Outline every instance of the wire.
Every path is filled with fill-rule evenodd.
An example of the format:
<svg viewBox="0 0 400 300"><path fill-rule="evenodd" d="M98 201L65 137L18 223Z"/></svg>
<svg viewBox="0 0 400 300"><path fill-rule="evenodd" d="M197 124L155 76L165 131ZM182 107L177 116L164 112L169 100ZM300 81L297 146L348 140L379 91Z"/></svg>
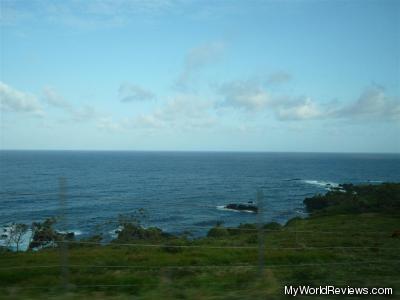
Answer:
<svg viewBox="0 0 400 300"><path fill-rule="evenodd" d="M183 269L187 268L196 269L207 268L205 269L214 268L258 268L260 265L251 265L247 264L235 265L182 265L180 266L162 265L145 266L139 265L82 265L72 264L67 267L76 268L120 268L143 269ZM264 265L264 269L273 268L296 267L318 266L331 265L358 265L381 264L395 264L400 263L400 260L383 260L381 261L354 261L334 262L312 263L288 264L276 264ZM57 265L47 265L25 266L20 266L0 267L0 270L27 269L44 268L60 268L64 266L59 264Z"/></svg>
<svg viewBox="0 0 400 300"><path fill-rule="evenodd" d="M129 243L117 243L113 242L105 245L103 243L99 242L72 241L71 241L53 241L59 243L82 244L98 245L109 246L121 246L144 247L181 248L193 248L216 249L258 249L258 246L219 246L197 245L181 245L159 244L151 244ZM265 250L305 250L328 249L389 249L391 250L396 249L400 249L400 247L392 247L370 246L333 246L311 247L306 246L302 247L270 247Z"/></svg>

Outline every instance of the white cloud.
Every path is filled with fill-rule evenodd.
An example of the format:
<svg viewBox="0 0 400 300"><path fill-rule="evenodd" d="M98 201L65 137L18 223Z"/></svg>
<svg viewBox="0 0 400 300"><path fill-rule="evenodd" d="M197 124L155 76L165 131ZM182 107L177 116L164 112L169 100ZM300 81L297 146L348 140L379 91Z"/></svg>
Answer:
<svg viewBox="0 0 400 300"><path fill-rule="evenodd" d="M30 12L26 10L18 8L15 2L16 1L10 1L2 0L0 4L0 25L5 26L11 26L21 21L23 21L31 18L32 17Z"/></svg>
<svg viewBox="0 0 400 300"><path fill-rule="evenodd" d="M134 118L130 120L125 120L124 122L125 126L142 129L160 129L165 127L166 123L165 121L157 118L155 114L140 114Z"/></svg>
<svg viewBox="0 0 400 300"><path fill-rule="evenodd" d="M219 94L223 96L223 100L220 104L223 106L230 106L236 108L254 111L264 110L271 101L270 95L264 90L260 84L254 81L247 80L249 81L235 81L223 84L218 90Z"/></svg>
<svg viewBox="0 0 400 300"><path fill-rule="evenodd" d="M122 129L121 125L113 120L112 117L108 116L109 117L102 117L97 120L97 128L101 130L113 132L117 132L122 130Z"/></svg>
<svg viewBox="0 0 400 300"><path fill-rule="evenodd" d="M42 99L49 105L53 107L57 108L61 110L65 113L70 116L71 120L75 121L80 122L91 120L95 118L97 114L95 108L90 105L84 105L79 107L75 107L72 103L67 100L61 95L53 88L49 87L44 87L43 92Z"/></svg>
<svg viewBox="0 0 400 300"><path fill-rule="evenodd" d="M343 119L363 121L393 121L400 120L400 98L386 96L385 90L381 87L376 86L370 87L364 90L356 101L345 104L339 102L331 103L316 101L309 97L302 97L274 94L266 89L262 84L260 80L248 80L246 81L236 81L225 83L219 87L218 92L222 97L219 106L229 107L240 110L255 112L269 112L276 116L276 118L282 121L297 121L321 119Z"/></svg>
<svg viewBox="0 0 400 300"><path fill-rule="evenodd" d="M276 118L282 121L292 121L340 119L359 122L384 121L400 121L400 97L389 97L383 88L378 86L372 86L365 89L361 94L357 100L348 103L334 102L324 102L316 101L309 97L296 97L285 95L277 95L267 91L258 81L238 81L225 84L218 91L223 97L220 105L233 107L232 108L255 112L269 112L276 116Z"/></svg>
<svg viewBox="0 0 400 300"><path fill-rule="evenodd" d="M95 119L97 115L95 107L90 105L84 105L76 109L75 109L71 115L73 121L83 122Z"/></svg>
<svg viewBox="0 0 400 300"><path fill-rule="evenodd" d="M193 79L195 74L200 70L206 66L214 63L218 61L222 56L223 52L225 48L225 44L221 42L211 42L191 49L188 53L185 58L184 65L183 69L176 83L177 87L186 87L191 80Z"/></svg>
<svg viewBox="0 0 400 300"><path fill-rule="evenodd" d="M168 15L174 17L193 19L197 22L205 22L217 19L224 18L228 15L233 16L242 16L243 12L243 7L229 3L231 1L215 1L210 5L202 5L200 1L176 0L76 0L65 1L43 0L18 1L14 0L2 0L1 5L0 24L11 25L20 24L24 22L34 23L39 19L52 25L61 25L77 29L90 30L94 30L106 28L117 28L129 25L137 19L142 18L147 22L156 22L160 17Z"/></svg>
<svg viewBox="0 0 400 300"><path fill-rule="evenodd" d="M154 94L150 91L142 87L135 84L124 83L120 85L119 92L119 97L120 101L125 102L147 101L155 99L155 94Z"/></svg>
<svg viewBox="0 0 400 300"><path fill-rule="evenodd" d="M210 101L206 101L196 96L184 94L178 94L150 112L148 113L141 113L131 118L126 118L118 122L113 122L109 119L102 120L102 122L98 124L98 128L118 128L122 130L136 129L145 130L164 130L169 129L180 130L204 128L209 128L213 126L217 123L217 119L213 115L213 103Z"/></svg>
<svg viewBox="0 0 400 300"><path fill-rule="evenodd" d="M129 13L136 14L156 14L171 10L178 1L174 0L107 0L96 0L86 1L82 0L84 1L80 1L81 7L84 7L86 12L95 15L118 15L125 16Z"/></svg>
<svg viewBox="0 0 400 300"><path fill-rule="evenodd" d="M293 101L289 102L277 107L276 112L278 119L283 120L306 120L315 119L323 117L324 113L317 105L316 103L309 98L305 98L297 101Z"/></svg>
<svg viewBox="0 0 400 300"><path fill-rule="evenodd" d="M4 83L0 81L0 109L3 111L22 112L31 114L37 116L43 116L44 114L43 108L37 98L33 95L28 94L15 89Z"/></svg>
<svg viewBox="0 0 400 300"><path fill-rule="evenodd" d="M34 22L38 19L57 25L59 24L75 28L87 30L124 26L139 16L146 16L148 20L166 13L175 13L178 7L182 4L181 1L171 0L98 0L50 1L43 0L37 1L30 1L21 5L20 1L12 1L2 0L0 19L1 24L8 25L14 25L25 21Z"/></svg>
<svg viewBox="0 0 400 300"><path fill-rule="evenodd" d="M284 104L288 101L291 101L287 95L276 95L272 94L274 84L275 85L282 84L290 81L292 78L291 74L284 71L279 71L272 73L265 78L264 76L251 78L247 80L239 80L227 82L219 86L217 90L218 93L223 96L223 100L220 104L224 106L230 106L236 108L244 109L250 111L260 111L268 108L281 106L279 105Z"/></svg>
<svg viewBox="0 0 400 300"><path fill-rule="evenodd" d="M201 97L185 94L178 94L171 99L166 102L166 104L159 109L155 111L155 115L160 119L170 121L175 120L179 118L192 119L196 119L203 118L205 114L207 114L208 110L212 108L212 102L208 101L204 101Z"/></svg>
<svg viewBox="0 0 400 300"><path fill-rule="evenodd" d="M49 87L45 87L43 90L43 100L48 104L51 106L68 110L73 110L72 105L59 94L53 88Z"/></svg>
<svg viewBox="0 0 400 300"><path fill-rule="evenodd" d="M389 97L383 88L378 86L372 86L365 89L360 96L355 102L335 111L332 115L337 118L354 118L364 120L385 120L390 121L395 120L400 121L400 99L395 97Z"/></svg>

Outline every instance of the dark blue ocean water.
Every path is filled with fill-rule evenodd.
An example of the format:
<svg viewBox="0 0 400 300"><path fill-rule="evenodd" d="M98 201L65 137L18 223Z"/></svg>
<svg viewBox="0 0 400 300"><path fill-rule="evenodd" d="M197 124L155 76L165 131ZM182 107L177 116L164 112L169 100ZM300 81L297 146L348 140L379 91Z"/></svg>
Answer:
<svg viewBox="0 0 400 300"><path fill-rule="evenodd" d="M147 210L148 218L143 220L144 225L154 225L173 233L189 230L200 235L219 220L229 227L246 222L256 222L256 214L222 210L216 208L229 203L254 201L257 187L264 191L264 220L283 223L303 209L302 201L307 196L328 191L326 184L378 182L400 182L400 155L390 154L326 154L304 153L238 153L192 152L135 152L47 151L0 151L0 223L40 221L60 214L59 187L59 176L67 179L66 206L68 229L87 234L115 227L114 223L103 225L111 221L116 221L119 214L131 213L140 208Z"/></svg>

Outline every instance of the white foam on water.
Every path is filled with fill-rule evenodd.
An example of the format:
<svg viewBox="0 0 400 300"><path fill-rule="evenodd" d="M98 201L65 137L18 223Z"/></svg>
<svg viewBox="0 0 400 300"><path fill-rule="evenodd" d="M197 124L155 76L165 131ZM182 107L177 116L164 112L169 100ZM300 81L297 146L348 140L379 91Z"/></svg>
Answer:
<svg viewBox="0 0 400 300"><path fill-rule="evenodd" d="M17 251L17 243L9 240L10 235L14 225L7 225L0 228L0 247L5 247L12 251ZM21 237L18 247L18 251L27 251L29 247L33 234L32 229L29 228ZM57 231L58 233L65 234L69 232L73 232L76 237L84 233L80 230L68 230L66 231ZM51 242L50 243L33 249L35 251L52 246L55 243Z"/></svg>
<svg viewBox="0 0 400 300"><path fill-rule="evenodd" d="M334 182L327 181L311 180L304 180L302 181L308 184L314 185L327 188L328 189L335 188L339 187L339 184Z"/></svg>
<svg viewBox="0 0 400 300"><path fill-rule="evenodd" d="M44 244L40 246L32 248L33 251L38 251L46 248L55 247L56 245L56 243L52 241L49 242Z"/></svg>
<svg viewBox="0 0 400 300"><path fill-rule="evenodd" d="M255 213L254 211L248 210L238 210L226 208L226 206L222 205L221 206L217 206L215 207L219 210L226 211L238 212L238 213L242 212L251 213Z"/></svg>
<svg viewBox="0 0 400 300"><path fill-rule="evenodd" d="M72 233L70 232L74 233L74 236L78 236L83 234L84 233L80 230L69 230L63 231L57 230L58 233L63 234Z"/></svg>
<svg viewBox="0 0 400 300"><path fill-rule="evenodd" d="M108 232L110 236L114 239L118 237L118 233L123 230L124 227L123 226L119 226L115 229L111 230Z"/></svg>
<svg viewBox="0 0 400 300"><path fill-rule="evenodd" d="M5 225L7 226L3 226L0 230L0 245L1 247L5 247L13 251L17 251L18 247L18 251L24 251L28 250L31 239L33 234L31 229L29 229L23 234L22 234L19 242L17 248L17 243L16 242L9 239L11 233L15 225Z"/></svg>

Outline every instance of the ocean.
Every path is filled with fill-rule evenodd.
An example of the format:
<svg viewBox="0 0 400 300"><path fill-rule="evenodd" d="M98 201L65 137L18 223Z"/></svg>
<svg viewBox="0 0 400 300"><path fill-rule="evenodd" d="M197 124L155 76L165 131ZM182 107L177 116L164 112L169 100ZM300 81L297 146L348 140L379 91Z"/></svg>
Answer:
<svg viewBox="0 0 400 300"><path fill-rule="evenodd" d="M325 192L341 183L365 183L400 182L400 154L345 154L323 153L250 153L228 152L153 152L107 151L14 151L2 150L0 154L0 227L14 222L28 224L65 213L67 229L83 237L99 232L110 233L117 227L118 215L123 214L132 214L143 208L146 214L141 220L144 226L156 226L168 232L176 234L187 231L196 236L204 235L210 227L221 221L226 226L235 226L241 223L253 223L257 221L257 214L225 210L223 206L232 203L245 203L256 200L257 189L263 190L263 222L275 221L283 224L292 217L304 215L303 201L305 197ZM65 202L60 201L59 177L66 179Z"/></svg>

